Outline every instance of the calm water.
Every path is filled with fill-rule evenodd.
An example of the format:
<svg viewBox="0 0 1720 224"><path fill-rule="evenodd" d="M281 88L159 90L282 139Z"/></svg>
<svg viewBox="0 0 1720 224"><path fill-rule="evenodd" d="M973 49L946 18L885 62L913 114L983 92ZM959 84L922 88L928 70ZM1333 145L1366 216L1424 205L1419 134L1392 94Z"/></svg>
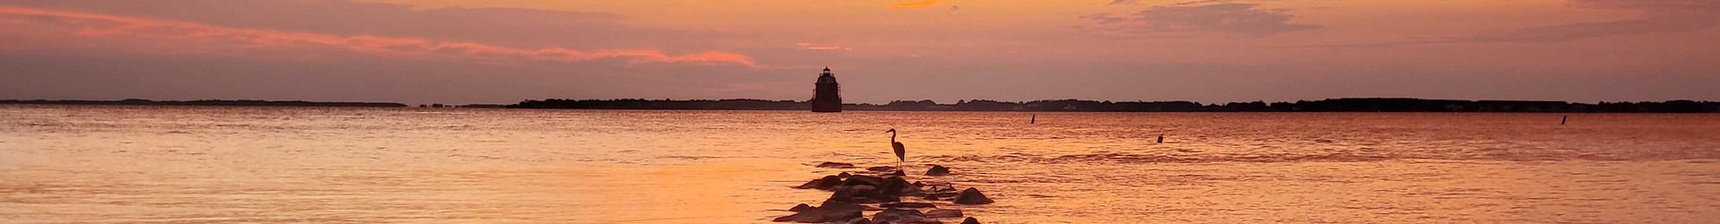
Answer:
<svg viewBox="0 0 1720 224"><path fill-rule="evenodd" d="M1037 113L1038 125L1027 125L1029 113L893 112L812 113L788 111L638 111L53 106L0 106L0 223L124 222L503 223L758 223L785 214L790 205L820 202L829 193L788 188L814 178L842 171L810 167L822 160L893 166L886 129L899 129L915 171L930 163L951 166L957 175L930 179L981 188L998 204L958 207L988 223L1063 223L1312 222L1366 223L1535 222L1562 223L1702 223L1720 219L1720 116L1575 114L1568 125L1558 125L1561 114L1262 114L1240 113ZM1151 142L1161 133L1167 137L1163 145Z"/></svg>

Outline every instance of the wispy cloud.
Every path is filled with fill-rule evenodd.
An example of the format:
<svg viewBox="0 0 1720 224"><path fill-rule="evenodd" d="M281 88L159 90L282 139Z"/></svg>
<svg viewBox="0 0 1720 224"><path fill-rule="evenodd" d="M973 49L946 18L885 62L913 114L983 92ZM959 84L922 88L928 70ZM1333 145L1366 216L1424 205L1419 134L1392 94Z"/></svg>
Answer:
<svg viewBox="0 0 1720 224"><path fill-rule="evenodd" d="M937 0L922 0L924 1L898 3L889 5L889 8L905 9L909 9L924 8L934 6L936 5L941 1Z"/></svg>
<svg viewBox="0 0 1720 224"><path fill-rule="evenodd" d="M823 45L808 43L796 43L800 48L808 50L837 50L850 51L854 49L845 47L833 45Z"/></svg>
<svg viewBox="0 0 1720 224"><path fill-rule="evenodd" d="M1686 32L1707 29L1720 24L1720 1L1710 0L1569 0L1568 5L1575 7L1586 8L1639 11L1644 14L1642 19L1567 24L1533 27L1508 32L1449 38L1446 42L1467 43L1529 43L1560 42L1611 36Z"/></svg>
<svg viewBox="0 0 1720 224"><path fill-rule="evenodd" d="M1566 5L1577 8L1636 11L1641 13L1643 18L1611 21L1562 24L1530 27L1501 32L1439 37L1427 37L1401 41L1369 44L1312 46L1332 48L1381 47L1432 44L1539 43L1554 43L1606 37L1690 32L1709 29L1720 25L1720 1L1708 0L1568 0Z"/></svg>
<svg viewBox="0 0 1720 224"><path fill-rule="evenodd" d="M1108 5L1129 5L1138 3L1139 0L1111 0L1113 1L1107 4Z"/></svg>
<svg viewBox="0 0 1720 224"><path fill-rule="evenodd" d="M1197 1L1155 6L1131 15L1117 16L1106 14L1089 15L1080 17L1095 22L1098 26L1107 31L1134 34L1171 36L1184 36L1206 34L1216 34L1228 36L1258 38L1282 33L1322 28L1317 25L1290 23L1294 17L1285 10L1259 8L1258 4L1246 3L1236 3L1221 1L1215 4L1211 1Z"/></svg>
<svg viewBox="0 0 1720 224"><path fill-rule="evenodd" d="M332 48L372 55L417 58L444 58L478 60L525 60L567 62L575 62L608 59L617 59L635 63L682 63L733 64L756 68L763 68L750 57L742 54L716 51L687 54L672 54L650 49L612 49L584 50L559 47L523 48L457 41L439 41L421 38L362 35L337 35L306 32L228 27L182 21L120 16L83 12L0 6L0 27L21 28L28 25L41 25L45 23L75 31L58 33L80 38L134 39L147 42L169 41L164 44L197 45L229 45L242 48L284 48L305 47ZM57 35L52 32L30 32L42 35Z"/></svg>

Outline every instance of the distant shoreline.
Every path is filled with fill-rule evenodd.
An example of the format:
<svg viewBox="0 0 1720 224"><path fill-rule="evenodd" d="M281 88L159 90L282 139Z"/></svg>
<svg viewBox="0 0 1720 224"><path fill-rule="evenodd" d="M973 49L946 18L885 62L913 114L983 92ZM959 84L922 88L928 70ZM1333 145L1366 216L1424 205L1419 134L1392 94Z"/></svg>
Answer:
<svg viewBox="0 0 1720 224"><path fill-rule="evenodd" d="M144 106L260 106L287 107L407 107L408 105L400 103L384 102L324 102L302 101L276 101L254 100L204 100L182 101L161 101L138 99L126 99L109 101L95 100L0 100L0 104L56 105L121 105Z"/></svg>
<svg viewBox="0 0 1720 224"><path fill-rule="evenodd" d="M912 101L897 101L886 104L844 104L841 109L853 111L1012 111L1035 112L1447 112L1506 113L1720 113L1720 102L1680 100L1656 102L1601 102L1592 104L1555 101L1463 100L1450 100L1403 98L1342 98L1309 101L1283 102L1234 102L1223 104L1203 104L1189 101L1123 102L1080 100L1048 100L1017 102L1009 102L986 100L965 100L952 104L940 104L930 100ZM627 109L650 110L811 110L811 104L805 101L741 99L709 100L667 100L623 99L591 100L547 99L543 100L527 100L504 107L509 108L546 109Z"/></svg>
<svg viewBox="0 0 1720 224"><path fill-rule="evenodd" d="M1653 102L1617 102L1577 103L1558 101L1457 100L1401 98L1340 98L1323 100L1267 103L1259 101L1218 104L1204 104L1188 101L1132 101L1124 102L1077 100L1047 100L1016 102L984 100L965 100L952 104L940 104L930 100L910 101L896 101L886 104L843 104L843 110L856 111L977 111L1018 112L1431 112L1454 113L1720 113L1720 102L1680 100ZM527 100L516 104L418 105L424 107L621 110L778 110L782 111L811 110L807 101L743 99L703 100L588 99L584 100L548 99L544 100ZM110 105L133 106L251 106L274 107L369 107L390 108L413 107L409 104L388 102L325 102L303 101L226 100L163 101L138 99L120 100L0 100L0 105Z"/></svg>

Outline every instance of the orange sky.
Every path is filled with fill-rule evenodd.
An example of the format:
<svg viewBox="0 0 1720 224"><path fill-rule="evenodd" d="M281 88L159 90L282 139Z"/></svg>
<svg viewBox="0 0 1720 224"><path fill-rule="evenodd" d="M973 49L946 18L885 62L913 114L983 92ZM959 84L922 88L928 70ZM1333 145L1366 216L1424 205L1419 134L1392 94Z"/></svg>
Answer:
<svg viewBox="0 0 1720 224"><path fill-rule="evenodd" d="M140 98L173 99L284 99L467 103L501 103L540 98L749 98L806 100L818 68L833 67L849 101L881 103L897 99L974 99L1025 100L1071 98L1114 100L1272 101L1342 97L1396 97L1594 101L1691 99L1720 100L1720 74L1720 1L1703 0L1420 0L1136 1L820 0L461 1L443 0L305 1L240 0L100 1L0 0L0 90L0 98L97 99Z"/></svg>

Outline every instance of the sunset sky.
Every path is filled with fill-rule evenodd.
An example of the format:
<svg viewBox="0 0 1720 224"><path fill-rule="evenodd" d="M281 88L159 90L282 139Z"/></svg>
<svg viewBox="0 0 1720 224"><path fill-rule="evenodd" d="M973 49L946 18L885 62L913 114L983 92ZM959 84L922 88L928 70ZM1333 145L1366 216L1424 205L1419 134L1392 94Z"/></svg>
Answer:
<svg viewBox="0 0 1720 224"><path fill-rule="evenodd" d="M1720 100L1720 0L1264 0L1260 1L1050 0L409 0L347 1L241 0L0 0L0 99L243 99L441 103L508 103L541 98L810 99L818 69L833 68L848 102L882 103L899 99L930 99L951 104L960 99L1030 100L1075 98L1099 100L1286 101L1347 97L1391 97L1597 101Z"/></svg>

